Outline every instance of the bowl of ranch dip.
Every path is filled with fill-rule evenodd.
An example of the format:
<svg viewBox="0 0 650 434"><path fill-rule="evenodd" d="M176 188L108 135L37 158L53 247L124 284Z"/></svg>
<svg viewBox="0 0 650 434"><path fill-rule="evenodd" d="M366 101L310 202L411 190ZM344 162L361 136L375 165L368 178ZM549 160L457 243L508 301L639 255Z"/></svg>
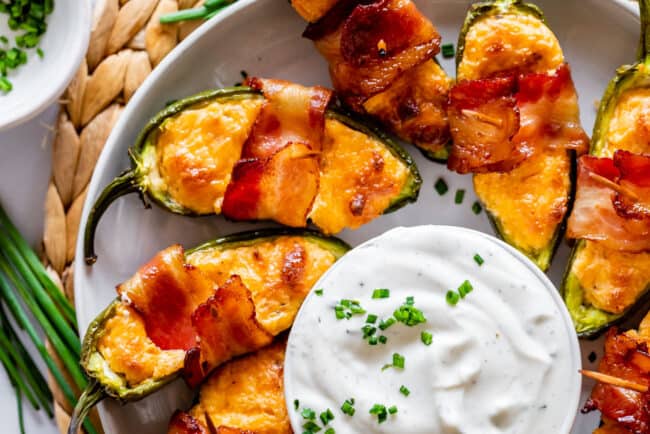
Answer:
<svg viewBox="0 0 650 434"><path fill-rule="evenodd" d="M331 434L360 433L421 434L569 434L578 407L581 386L579 345L568 314L552 282L523 255L492 236L462 228L443 226L422 226L393 229L359 246L345 255L319 280L299 312L289 337L285 366L285 395L294 432Z"/></svg>

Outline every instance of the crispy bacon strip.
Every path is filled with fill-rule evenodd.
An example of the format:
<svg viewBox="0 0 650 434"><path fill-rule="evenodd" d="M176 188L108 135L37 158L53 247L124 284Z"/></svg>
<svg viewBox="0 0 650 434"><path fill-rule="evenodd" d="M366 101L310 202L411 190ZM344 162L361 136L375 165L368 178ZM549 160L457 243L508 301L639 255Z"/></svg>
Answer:
<svg viewBox="0 0 650 434"><path fill-rule="evenodd" d="M180 349L188 350L196 345L196 333L191 322L191 316L195 309L211 295L216 288L213 282L202 275L199 270L184 262L184 251L181 245L174 245L160 252L149 262L139 269L132 278L117 287L119 295L143 316L148 337L159 347L164 350Z"/></svg>
<svg viewBox="0 0 650 434"><path fill-rule="evenodd" d="M269 158L288 145L300 143L315 151L320 151L325 121L324 115L333 93L328 89L319 86L307 87L281 80L251 78L245 83L255 89L262 91L266 100L248 139L244 145L242 152L242 158L246 159L255 158Z"/></svg>
<svg viewBox="0 0 650 434"><path fill-rule="evenodd" d="M263 92L266 101L248 139L244 145L241 160L236 164L222 204L222 214L235 220L261 220L270 219L289 226L300 227L306 226L307 217L317 193L319 177L319 154L321 150L325 123L324 115L331 98L331 91L320 87L309 88L283 81L252 78L246 84Z"/></svg>
<svg viewBox="0 0 650 434"><path fill-rule="evenodd" d="M197 420L187 413L177 410L173 415L170 421L168 429L168 434L210 434Z"/></svg>
<svg viewBox="0 0 650 434"><path fill-rule="evenodd" d="M254 431L244 430L237 428L227 427L221 426L215 429L209 428L209 431L199 423L200 422L186 412L176 411L173 415L170 422L167 434L256 434Z"/></svg>
<svg viewBox="0 0 650 434"><path fill-rule="evenodd" d="M584 156L579 159L578 186L573 212L569 218L567 236L571 238L586 239L600 242L610 249L634 252L650 250L650 215L647 211L650 200L650 190L648 180L650 176L650 157L632 154L625 151L617 151L613 159Z"/></svg>
<svg viewBox="0 0 650 434"><path fill-rule="evenodd" d="M614 163L620 172L619 186L623 189L616 192L613 201L614 207L618 215L625 218L637 220L645 220L650 219L650 155L643 155L633 154L629 152L620 151L614 154Z"/></svg>
<svg viewBox="0 0 650 434"><path fill-rule="evenodd" d="M420 12L410 0L378 0L374 1L342 1L333 8L317 23L309 26L303 35L315 41L316 46L330 64L330 72L334 86L348 104L361 110L361 104L369 97L386 89L404 72L430 59L439 52L441 39L434 26Z"/></svg>
<svg viewBox="0 0 650 434"><path fill-rule="evenodd" d="M506 171L511 169L526 157L525 150L516 146L512 139L519 129L519 113L514 96L516 81L514 76L462 82L453 87L449 96L449 108L448 112L451 134L455 141L448 162L448 168L459 173L482 172L499 170Z"/></svg>
<svg viewBox="0 0 650 434"><path fill-rule="evenodd" d="M600 382L594 388L590 398L583 411L588 412L596 409L600 410L604 418L614 421L623 428L635 434L642 434L650 432L650 393L637 391ZM617 328L613 328L608 332L605 344L605 355L599 366L599 372L647 387L650 386L650 372L646 369L650 361L647 343L637 340L626 334L618 334Z"/></svg>
<svg viewBox="0 0 650 434"><path fill-rule="evenodd" d="M226 191L222 207L223 215L234 220L260 220L271 219L288 226L299 227L306 226L307 217L317 194L319 183L319 154L300 143L288 145L269 158L254 158L242 160L235 166L230 183Z"/></svg>
<svg viewBox="0 0 650 434"><path fill-rule="evenodd" d="M188 352L185 359L184 378L190 386L197 386L210 371L224 362L232 358L261 348L271 342L273 338L256 320L255 307L250 292L244 285L238 276L232 276L223 287L219 288L217 292L198 308L192 316L192 323L199 337L199 345Z"/></svg>
<svg viewBox="0 0 650 434"><path fill-rule="evenodd" d="M559 148L575 150L579 153L586 152L589 139L580 125L577 97L568 65L564 64L551 74L510 75L470 81L463 81L455 85L450 92L448 112L451 132L454 142L448 167L460 173L502 172L511 170L535 152L550 148Z"/></svg>
<svg viewBox="0 0 650 434"><path fill-rule="evenodd" d="M519 143L523 143L533 149L559 148L576 150L579 156L588 151L589 138L582 128L580 122L577 94L568 64L565 63L551 74L534 74L520 75L518 81L517 102L521 115L521 124L520 129L514 140Z"/></svg>

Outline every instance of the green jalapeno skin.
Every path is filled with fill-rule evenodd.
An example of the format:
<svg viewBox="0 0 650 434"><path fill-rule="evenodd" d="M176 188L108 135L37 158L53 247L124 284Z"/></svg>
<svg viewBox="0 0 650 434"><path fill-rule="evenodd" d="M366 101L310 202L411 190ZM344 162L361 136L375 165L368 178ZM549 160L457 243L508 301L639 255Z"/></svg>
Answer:
<svg viewBox="0 0 650 434"><path fill-rule="evenodd" d="M102 192L91 209L86 224L84 234L84 254L87 265L93 264L96 260L94 248L94 238L99 221L112 202L124 195L138 193L147 207L145 197L162 208L172 213L189 216L198 216L196 212L179 204L164 191L158 189L149 181L148 176L152 169L151 165L156 163L154 158L148 158L147 155L155 155L157 136L161 126L165 121L187 109L203 103L220 100L227 101L247 99L264 98L261 92L245 86L209 90L172 103L151 119L140 133L134 145L129 151L132 167L113 180ZM391 201L384 213L389 213L417 200L422 181L416 165L410 155L389 136L376 127L372 122L336 108L329 108L326 112L326 118L335 119L352 129L360 132L379 141L398 159L409 169L409 176L403 188Z"/></svg>
<svg viewBox="0 0 650 434"><path fill-rule="evenodd" d="M641 19L641 32L637 62L631 65L624 65L618 68L615 76L608 84L600 103L592 137L589 153L594 156L603 156L611 121L619 99L626 91L642 88L650 88L650 0L639 0ZM564 276L560 291L574 322L575 329L580 338L595 339L610 327L631 317L643 309L647 309L650 303L650 282L647 282L646 287L637 300L622 313L618 314L610 313L587 304L584 298L584 290L573 270L576 258L585 247L585 241L579 239L573 248Z"/></svg>

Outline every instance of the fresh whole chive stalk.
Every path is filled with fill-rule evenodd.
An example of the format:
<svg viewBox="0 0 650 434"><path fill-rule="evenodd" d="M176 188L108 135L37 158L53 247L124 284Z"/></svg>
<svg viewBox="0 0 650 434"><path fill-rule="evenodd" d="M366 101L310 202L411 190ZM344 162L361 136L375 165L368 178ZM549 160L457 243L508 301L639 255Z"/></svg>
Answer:
<svg viewBox="0 0 650 434"><path fill-rule="evenodd" d="M32 271L47 293L57 305L62 312L67 321L76 329L77 327L76 318L74 308L69 300L64 295L52 280L34 252L11 221L2 206L0 204L0 227L3 227L29 266Z"/></svg>
<svg viewBox="0 0 650 434"><path fill-rule="evenodd" d="M76 323L65 318L75 314L67 300L63 300L59 290L36 257L0 205L0 298L8 308L17 325L26 332L69 404L75 406L77 401L72 388L62 371L49 353L23 306L22 301L41 327L77 387L82 389L87 385L87 380L79 365L79 352L80 342L75 330ZM35 407L44 408L49 416L52 412L52 395L45 381L13 330L6 314L0 304L0 360L5 367L16 391L17 400L21 402L24 395ZM89 434L98 433L84 414L84 427ZM22 406L18 413L22 416Z"/></svg>
<svg viewBox="0 0 650 434"><path fill-rule="evenodd" d="M164 24L168 24L183 21L188 21L202 19L207 20L213 17L221 10L235 2L237 0L207 0L204 5L197 8L182 10L164 15L160 17L160 23Z"/></svg>

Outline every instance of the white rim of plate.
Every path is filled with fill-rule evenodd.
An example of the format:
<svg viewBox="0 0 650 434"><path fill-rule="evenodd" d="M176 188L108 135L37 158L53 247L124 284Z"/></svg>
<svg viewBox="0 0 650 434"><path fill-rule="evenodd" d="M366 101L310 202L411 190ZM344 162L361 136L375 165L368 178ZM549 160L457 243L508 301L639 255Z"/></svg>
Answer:
<svg viewBox="0 0 650 434"><path fill-rule="evenodd" d="M444 225L425 225L436 231L447 233L465 233L471 236L478 236L511 254L514 258L534 274L539 281L548 291L554 303L561 314L566 336L569 342L573 368L575 372L575 378L573 386L573 396L570 402L569 410L558 434L569 434L576 419L580 401L582 386L582 376L578 373L582 366L580 345L569 313L562 299L558 290L548 277L523 254L508 244L486 233L463 227ZM291 352L293 332L293 327L289 333L284 368L284 395L286 404L291 402L292 391L286 380L292 376L292 363L287 363ZM339 267L344 260L345 256L332 265L319 279L313 287L321 287L324 280ZM400 227L398 226L353 248L352 250L360 249L382 237L387 233ZM294 321L294 326L299 322L304 311L301 306ZM312 290L304 300L303 305L311 298L317 297ZM293 424L293 419L291 417L293 430L299 430L301 426Z"/></svg>

